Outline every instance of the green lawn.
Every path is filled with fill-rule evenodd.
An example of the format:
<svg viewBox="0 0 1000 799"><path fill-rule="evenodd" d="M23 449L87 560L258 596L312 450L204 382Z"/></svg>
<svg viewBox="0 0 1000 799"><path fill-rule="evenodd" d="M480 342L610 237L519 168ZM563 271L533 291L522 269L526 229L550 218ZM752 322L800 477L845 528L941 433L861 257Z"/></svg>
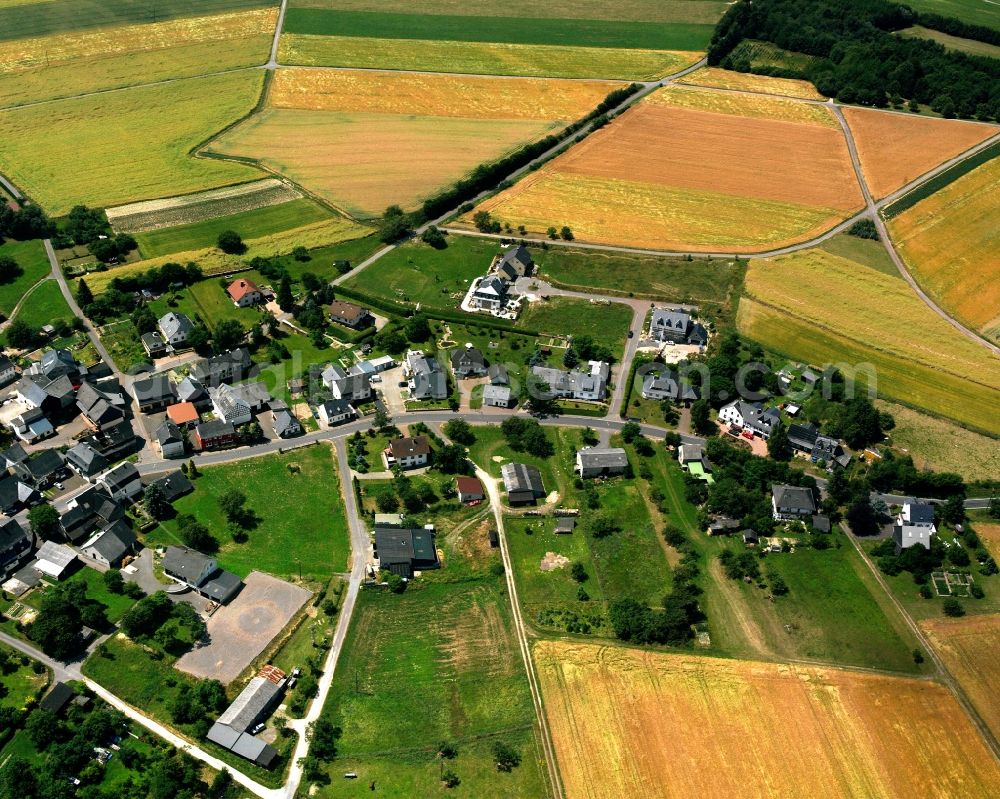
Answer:
<svg viewBox="0 0 1000 799"><path fill-rule="evenodd" d="M728 304L732 295L741 286L744 267L731 260L697 258L690 261L681 258L629 255L596 251L574 250L563 247L553 247L545 251L531 250L541 278L559 287L581 291L594 291L672 301L690 304L723 306Z"/></svg>
<svg viewBox="0 0 1000 799"><path fill-rule="evenodd" d="M881 242L862 238L844 233L832 237L820 244L819 248L833 254L859 263L895 277L901 277L898 271Z"/></svg>
<svg viewBox="0 0 1000 799"><path fill-rule="evenodd" d="M514 452L508 445L498 425L474 426L476 441L469 446L470 457L482 468L495 477L500 478L502 464L512 461L532 465L538 468L547 492L558 491L562 497L576 499L572 476L576 449L582 446L580 432L566 428L545 428L546 434L555 446L556 454L550 458L538 458L525 452Z"/></svg>
<svg viewBox="0 0 1000 799"><path fill-rule="evenodd" d="M203 469L195 482L195 491L177 501L174 506L178 514L191 514L207 526L221 543L218 559L222 567L243 577L256 569L281 577L326 582L333 574L347 570L350 551L348 532L333 452L327 445L319 444L284 454L275 454ZM233 488L243 491L248 497L247 507L257 515L260 524L249 532L249 540L241 545L233 542L216 499ZM148 536L149 542L176 544L176 520L169 520Z"/></svg>
<svg viewBox="0 0 1000 799"><path fill-rule="evenodd" d="M39 674L32 669L30 659L4 644L0 644L0 654L10 658L7 667L0 671L0 707L8 707L16 709L24 708L28 702L38 695L48 682L48 673L45 669ZM0 730L0 740L6 739L5 731Z"/></svg>
<svg viewBox="0 0 1000 799"><path fill-rule="evenodd" d="M102 342L117 365L119 369L127 372L132 366L149 361L148 357L141 343L139 331L130 320L121 320L101 329L100 336Z"/></svg>
<svg viewBox="0 0 1000 799"><path fill-rule="evenodd" d="M437 747L443 739L457 743L460 755L453 763L445 763L462 778L458 796L546 796L541 754L535 738L535 718L521 658L514 637L502 578L487 575L450 582L417 582L401 595L372 589L362 590L324 715L343 729L336 762L329 768L335 784L318 790L317 797L369 795L368 784L374 779L380 795L394 797L429 796L440 792ZM509 774L498 773L487 747L494 738L507 742L521 753L523 763ZM338 776L349 769L358 772L358 780L342 782Z"/></svg>
<svg viewBox="0 0 1000 799"><path fill-rule="evenodd" d="M289 332L287 328L281 328L278 339L289 353L289 357L275 365L268 364L260 354L257 359L263 363L257 379L262 380L274 397L290 401L287 385L289 380L307 374L311 365L328 363L337 360L341 351L330 347L317 348L310 338L294 332Z"/></svg>
<svg viewBox="0 0 1000 799"><path fill-rule="evenodd" d="M284 32L301 34L376 37L391 39L417 39L520 44L538 44L676 50L705 50L711 38L714 26L705 24L573 19L546 19L519 17L464 16L342 11L310 8L291 8L286 15Z"/></svg>
<svg viewBox="0 0 1000 799"><path fill-rule="evenodd" d="M85 585L88 598L98 601L107 607L107 617L110 622L115 623L135 604L135 600L123 595L111 594L104 585L103 574L94 569L84 566L64 582L79 582ZM44 582L41 587L35 590L29 595L33 604L37 606L45 590Z"/></svg>
<svg viewBox="0 0 1000 799"><path fill-rule="evenodd" d="M308 198L302 198L275 205L193 223L135 234L144 258L148 258L216 246L219 234L229 230L235 231L245 240L258 238L321 221L332 216L329 211Z"/></svg>
<svg viewBox="0 0 1000 799"><path fill-rule="evenodd" d="M415 303L455 311L473 279L485 274L494 256L502 249L498 242L466 236L447 236L448 246L440 251L418 241L406 243L386 255L345 283L348 288L405 303Z"/></svg>
<svg viewBox="0 0 1000 799"><path fill-rule="evenodd" d="M592 304L586 300L557 297L547 301L539 301L527 304L518 321L518 326L553 336L567 336L590 335L597 344L607 346L618 360L622 359L627 333L632 321L632 309L627 305L616 303L605 305Z"/></svg>
<svg viewBox="0 0 1000 799"><path fill-rule="evenodd" d="M0 256L12 257L22 269L22 274L11 282L0 285L0 313L8 316L29 287L33 285L50 272L50 266L41 241L35 240L21 242L11 240L0 243Z"/></svg>
<svg viewBox="0 0 1000 799"><path fill-rule="evenodd" d="M193 320L201 319L211 330L222 320L231 319L238 321L245 329L249 329L264 317L263 312L255 308L240 308L234 305L226 290L231 281L224 278L209 278L169 295L165 295L149 304L152 311L159 318L170 311L181 312ZM256 281L260 278L256 275L240 275Z"/></svg>

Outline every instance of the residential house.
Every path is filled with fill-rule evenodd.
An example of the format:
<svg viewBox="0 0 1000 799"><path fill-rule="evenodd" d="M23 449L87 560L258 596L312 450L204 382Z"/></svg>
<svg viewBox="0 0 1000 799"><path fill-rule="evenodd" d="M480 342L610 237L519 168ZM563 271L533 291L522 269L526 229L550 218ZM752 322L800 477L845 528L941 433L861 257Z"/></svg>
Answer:
<svg viewBox="0 0 1000 799"><path fill-rule="evenodd" d="M184 457L186 450L185 437L180 427L167 418L154 432L154 437L163 458L180 458Z"/></svg>
<svg viewBox="0 0 1000 799"><path fill-rule="evenodd" d="M103 565L116 568L120 566L124 558L134 552L136 547L136 538L132 530L123 520L119 520L105 530L98 532L81 546L82 554Z"/></svg>
<svg viewBox="0 0 1000 799"><path fill-rule="evenodd" d="M693 386L686 382L678 381L676 374L668 370L658 374L649 374L644 378L641 392L642 398L659 401L667 400L677 403L682 403L686 406L698 399L699 394Z"/></svg>
<svg viewBox="0 0 1000 799"><path fill-rule="evenodd" d="M352 405L345 399L337 399L323 402L317 406L316 415L318 419L324 426L329 427L336 426L347 422L354 418L356 412Z"/></svg>
<svg viewBox="0 0 1000 799"><path fill-rule="evenodd" d="M97 477L95 482L106 490L111 497L118 502L131 503L142 493L143 489L139 472L134 464L126 461Z"/></svg>
<svg viewBox="0 0 1000 799"><path fill-rule="evenodd" d="M75 400L75 388L69 377L63 375L53 378L40 374L27 374L22 377L17 386L15 393L16 398L30 410L39 409L47 415L57 414L73 405Z"/></svg>
<svg viewBox="0 0 1000 799"><path fill-rule="evenodd" d="M199 409L209 406L211 401L208 393L200 382L193 377L188 376L176 386L176 392L178 403L190 403Z"/></svg>
<svg viewBox="0 0 1000 799"><path fill-rule="evenodd" d="M39 703L40 708L54 715L58 716L74 698L76 695L73 689L67 684L63 682L57 682L49 692L43 697Z"/></svg>
<svg viewBox="0 0 1000 799"><path fill-rule="evenodd" d="M32 408L12 418L9 423L10 429L19 440L29 444L38 442L55 434L55 429L41 408Z"/></svg>
<svg viewBox="0 0 1000 799"><path fill-rule="evenodd" d="M621 475L625 472L629 464L626 452L623 448L617 448L587 447L576 452L576 470L582 479L601 476Z"/></svg>
<svg viewBox="0 0 1000 799"><path fill-rule="evenodd" d="M158 320L158 327L163 338L168 345L175 348L186 344L188 337L195 327L189 318L182 313L169 312Z"/></svg>
<svg viewBox="0 0 1000 799"><path fill-rule="evenodd" d="M781 425L780 413L775 407L764 408L759 402L749 402L742 400L736 400L720 409L718 416L720 421L742 430L751 432L766 440L777 427Z"/></svg>
<svg viewBox="0 0 1000 799"><path fill-rule="evenodd" d="M819 428L811 422L803 424L789 424L787 432L787 436L790 444L794 450L808 455L812 453L819 435Z"/></svg>
<svg viewBox="0 0 1000 799"><path fill-rule="evenodd" d="M12 468L19 463L26 459L28 455L23 446L19 443L15 443L10 447L0 453L0 469L5 468Z"/></svg>
<svg viewBox="0 0 1000 799"><path fill-rule="evenodd" d="M479 377L487 374L487 366L482 352L468 342L464 347L455 349L450 357L453 370L457 378Z"/></svg>
<svg viewBox="0 0 1000 799"><path fill-rule="evenodd" d="M367 309L353 303L336 300L329 305L329 315L333 322L355 329L359 329L371 325L374 321L374 317Z"/></svg>
<svg viewBox="0 0 1000 799"><path fill-rule="evenodd" d="M114 426L105 430L95 431L81 439L81 443L88 443L110 461L123 457L133 448L137 440L130 421L126 419Z"/></svg>
<svg viewBox="0 0 1000 799"><path fill-rule="evenodd" d="M568 372L553 368L541 366L532 366L532 373L542 386L541 390L551 398L568 398L587 401L602 401L606 396L610 367L606 362L589 361L586 368L581 368Z"/></svg>
<svg viewBox="0 0 1000 799"><path fill-rule="evenodd" d="M77 444L66 452L66 461L70 468L88 481L107 468L109 464L108 460L90 444L81 442Z"/></svg>
<svg viewBox="0 0 1000 799"><path fill-rule="evenodd" d="M773 519L778 520L792 520L810 518L815 514L816 506L813 492L810 488L786 485L774 485L772 489L772 501Z"/></svg>
<svg viewBox="0 0 1000 799"><path fill-rule="evenodd" d="M379 568L408 579L412 577L415 571L438 569L440 565L436 550L434 527L429 525L422 529L376 528L374 532L374 555L379 561Z"/></svg>
<svg viewBox="0 0 1000 799"><path fill-rule="evenodd" d="M682 309L668 308L655 308L652 315L649 334L651 339L661 342L669 342L677 344L693 344L704 346L707 342L708 335L706 329L701 324L694 321L689 312Z"/></svg>
<svg viewBox="0 0 1000 799"><path fill-rule="evenodd" d="M70 572L77 559L76 553L68 546L51 541L44 541L35 554L35 560L32 566L35 570L56 580L60 580Z"/></svg>
<svg viewBox="0 0 1000 799"><path fill-rule="evenodd" d="M357 365L352 365L346 370L338 364L328 364L321 374L321 381L331 392L334 399L355 403L363 403L371 399L372 395L371 380L371 375Z"/></svg>
<svg viewBox="0 0 1000 799"><path fill-rule="evenodd" d="M505 385L497 385L491 384L483 387L482 400L484 406L506 408L510 408L514 401L513 393L510 387Z"/></svg>
<svg viewBox="0 0 1000 799"><path fill-rule="evenodd" d="M61 525L66 538L72 542L80 541L97 530L105 529L123 518L125 513L122 507L106 493L103 487L93 486L80 493L69 502L66 510L61 517Z"/></svg>
<svg viewBox="0 0 1000 799"><path fill-rule="evenodd" d="M168 546L162 561L164 573L169 577L189 586L200 594L220 604L226 604L242 587L243 583L236 575L220 569L215 559L190 548Z"/></svg>
<svg viewBox="0 0 1000 799"><path fill-rule="evenodd" d="M66 462L64 456L57 449L45 449L34 452L26 459L15 466L12 471L17 478L41 491L45 490L66 474Z"/></svg>
<svg viewBox="0 0 1000 799"><path fill-rule="evenodd" d="M259 304L264 301L263 295L256 284L248 279L238 278L228 286L227 292L236 307L244 308Z"/></svg>
<svg viewBox="0 0 1000 799"><path fill-rule="evenodd" d="M200 386L215 387L241 379L249 373L252 363L248 350L244 348L238 348L228 352L210 357L195 364L192 368L190 375Z"/></svg>
<svg viewBox="0 0 1000 799"><path fill-rule="evenodd" d="M191 402L178 402L168 407L166 411L166 417L168 421L182 429L187 429L197 424L200 420L200 415L195 405Z"/></svg>
<svg viewBox="0 0 1000 799"><path fill-rule="evenodd" d="M472 293L471 304L476 308L493 312L502 311L508 303L509 283L498 275L488 275L480 279Z"/></svg>
<svg viewBox="0 0 1000 799"><path fill-rule="evenodd" d="M255 381L233 385L231 390L245 402L250 408L252 412L256 413L266 408L273 399L264 382L262 381Z"/></svg>
<svg viewBox="0 0 1000 799"><path fill-rule="evenodd" d="M303 429L300 422L283 403L271 403L272 427L277 438L285 439L297 436L303 434Z"/></svg>
<svg viewBox="0 0 1000 799"><path fill-rule="evenodd" d="M510 386L510 381L508 371L506 367L502 364L491 364L488 369L488 376L490 384L496 386Z"/></svg>
<svg viewBox="0 0 1000 799"><path fill-rule="evenodd" d="M5 518L0 521L0 581L6 580L12 574L27 560L31 553L33 535L12 518Z"/></svg>
<svg viewBox="0 0 1000 799"><path fill-rule="evenodd" d="M456 477L456 486L458 498L461 503L465 503L477 501L482 501L485 497L485 493L481 482L477 477L463 476Z"/></svg>
<svg viewBox="0 0 1000 799"><path fill-rule="evenodd" d="M427 466L430 460L431 451L428 438L424 436L395 438L383 452L383 459L388 470L398 465L403 470Z"/></svg>
<svg viewBox="0 0 1000 799"><path fill-rule="evenodd" d="M224 384L216 388L210 389L210 394L212 401L213 412L218 419L233 425L240 425L248 423L253 417L251 406L239 391L230 385Z"/></svg>
<svg viewBox="0 0 1000 799"><path fill-rule="evenodd" d="M50 349L45 351L39 360L31 364L28 369L28 374L43 377L50 381L62 377L66 377L75 385L79 384L81 377L86 371L68 349Z"/></svg>
<svg viewBox="0 0 1000 799"><path fill-rule="evenodd" d="M930 550L931 538L937 531L935 523L935 513L932 505L914 500L909 500L903 504L902 508L895 521L893 528L893 538L899 550L906 549L918 545Z"/></svg>
<svg viewBox="0 0 1000 799"><path fill-rule="evenodd" d="M88 382L83 382L76 394L76 403L87 425L93 430L103 430L115 426L125 419L124 400L121 394L111 394L100 390Z"/></svg>
<svg viewBox="0 0 1000 799"><path fill-rule="evenodd" d="M448 394L447 377L437 360L432 357L426 357L422 351L418 350L406 352L406 359L404 365L404 374L408 379L408 386L411 400L439 400L447 398Z"/></svg>
<svg viewBox="0 0 1000 799"><path fill-rule="evenodd" d="M41 409L43 405L48 399L48 395L44 389L34 377L28 374L23 375L17 386L15 393L15 398L29 409Z"/></svg>
<svg viewBox="0 0 1000 799"><path fill-rule="evenodd" d="M167 344L162 335L157 330L143 334L140 338L141 343L149 358L154 359L166 355L167 351Z"/></svg>
<svg viewBox="0 0 1000 799"><path fill-rule="evenodd" d="M517 463L508 463L501 466L501 474L507 495L508 503L512 505L531 504L537 499L545 496L544 485L539 471L535 466Z"/></svg>
<svg viewBox="0 0 1000 799"><path fill-rule="evenodd" d="M726 535L732 535L737 533L742 527L740 521L726 517L718 517L709 522L707 533L709 536Z"/></svg>
<svg viewBox="0 0 1000 799"><path fill-rule="evenodd" d="M153 413L164 409L175 402L176 396L174 385L167 374L161 373L146 378L138 379L133 383L133 394L141 412L146 413Z"/></svg>
<svg viewBox="0 0 1000 799"><path fill-rule="evenodd" d="M11 517L20 511L41 501L41 494L30 484L11 476L0 477L0 512Z"/></svg>
<svg viewBox="0 0 1000 799"><path fill-rule="evenodd" d="M158 486L166 501L172 503L181 497L190 493L194 490L194 486L182 471L178 470L155 480L149 484Z"/></svg>
<svg viewBox="0 0 1000 799"><path fill-rule="evenodd" d="M213 420L199 424L195 429L192 441L197 449L203 451L229 448L240 445L240 437L231 423L219 420Z"/></svg>
<svg viewBox="0 0 1000 799"><path fill-rule="evenodd" d="M851 455L845 452L839 440L828 436L819 435L811 453L811 460L815 463L823 462L829 471L836 467L845 468L850 464Z"/></svg>
<svg viewBox="0 0 1000 799"><path fill-rule="evenodd" d="M18 374L16 365L14 361L6 355L0 354L0 386L6 385L12 382L16 379Z"/></svg>
<svg viewBox="0 0 1000 799"><path fill-rule="evenodd" d="M534 263L528 250L521 244L507 249L494 260L495 271L504 278L513 283L520 277L527 277L531 275Z"/></svg>
<svg viewBox="0 0 1000 799"><path fill-rule="evenodd" d="M212 726L206 735L207 739L228 750L233 752L263 768L269 768L278 756L277 751L263 740L252 735L250 731L266 720L279 703L287 683L284 673L269 665L257 676L253 678Z"/></svg>

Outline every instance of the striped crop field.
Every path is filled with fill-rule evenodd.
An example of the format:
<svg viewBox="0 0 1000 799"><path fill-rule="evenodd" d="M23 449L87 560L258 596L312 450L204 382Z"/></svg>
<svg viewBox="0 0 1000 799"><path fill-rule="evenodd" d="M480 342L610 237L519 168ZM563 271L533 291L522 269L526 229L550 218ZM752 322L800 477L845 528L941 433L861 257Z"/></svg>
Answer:
<svg viewBox="0 0 1000 799"><path fill-rule="evenodd" d="M853 213L863 203L840 128L827 108L781 98L689 89L657 91L587 139L506 190L483 202L477 210L488 210L501 221L542 235L549 226L569 226L579 241L659 250L745 253L771 249L815 236ZM462 217L467 225L473 214Z"/></svg>
<svg viewBox="0 0 1000 799"><path fill-rule="evenodd" d="M152 23L136 23L104 28L91 28L27 39L0 40L0 98L4 107L157 81L259 65L267 60L277 15L273 7L201 17L187 17Z"/></svg>
<svg viewBox="0 0 1000 799"><path fill-rule="evenodd" d="M858 368L862 382L867 372L874 371L878 394L992 435L1000 435L1000 361L982 346L964 336L926 306L903 280L824 251L811 249L784 256L751 260L745 283L745 296L740 302L737 322L741 332L768 348L795 359L818 364L845 364L848 370Z"/></svg>
<svg viewBox="0 0 1000 799"><path fill-rule="evenodd" d="M392 203L411 208L486 161L490 161L562 127L590 111L619 84L602 81L571 81L405 74L385 72L284 69L275 76L266 109L211 143L212 153L259 160L264 166L287 177L354 216L372 217Z"/></svg>
<svg viewBox="0 0 1000 799"><path fill-rule="evenodd" d="M732 90L807 99L821 100L825 99L809 81L786 78L779 78L733 71L714 67L705 67L684 77L681 82L688 85L718 88Z"/></svg>
<svg viewBox="0 0 1000 799"><path fill-rule="evenodd" d="M52 214L64 214L74 205L81 203L98 207L213 188L261 177L259 171L247 165L193 158L189 151L219 130L250 112L258 102L263 80L262 72L238 72L59 101L43 105L0 111L0 170Z"/></svg>
<svg viewBox="0 0 1000 799"><path fill-rule="evenodd" d="M889 221L888 228L894 243L921 286L945 308L962 321L995 341L1000 341L1000 157L996 157L932 194Z"/></svg>
<svg viewBox="0 0 1000 799"><path fill-rule="evenodd" d="M1000 778L1000 768L960 705L944 686L923 680L819 667L711 658L563 641L541 641L533 647L546 713L568 799L687 799L691 797L794 797L986 796ZM912 747L913 730L921 730L921 747Z"/></svg>

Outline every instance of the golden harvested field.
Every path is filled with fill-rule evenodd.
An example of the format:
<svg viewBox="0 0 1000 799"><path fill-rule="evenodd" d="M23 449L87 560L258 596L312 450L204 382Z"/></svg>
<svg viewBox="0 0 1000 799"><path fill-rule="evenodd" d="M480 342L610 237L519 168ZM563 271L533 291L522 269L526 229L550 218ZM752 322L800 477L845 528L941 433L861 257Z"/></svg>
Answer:
<svg viewBox="0 0 1000 799"><path fill-rule="evenodd" d="M534 656L563 781L569 799L667 799L755 797L895 797L912 796L983 797L1000 781L1000 768L952 695L940 685L926 681L823 668L707 658L587 644L545 641L535 644Z"/></svg>
<svg viewBox="0 0 1000 799"><path fill-rule="evenodd" d="M995 158L924 199L888 222L889 232L898 250L923 288L963 322L1000 341L1000 158Z"/></svg>
<svg viewBox="0 0 1000 799"><path fill-rule="evenodd" d="M0 94L4 107L90 92L261 64L267 59L277 14L275 8L174 20L151 24L138 24L0 42Z"/></svg>
<svg viewBox="0 0 1000 799"><path fill-rule="evenodd" d="M373 72L279 69L270 92L267 108L212 143L214 153L258 159L265 167L280 172L349 213L364 216L378 215L387 205L398 203L410 209L484 162L497 159L509 151L541 137L590 112L618 82L487 78Z"/></svg>
<svg viewBox="0 0 1000 799"><path fill-rule="evenodd" d="M89 273L86 277L87 284L95 294L103 293L113 278L126 276L171 262L187 263L195 260L208 275L220 274L244 264L247 260L257 256L269 257L277 253L289 253L294 247L301 246L311 249L360 238L372 232L371 228L337 216L322 221L259 238L244 240L248 250L241 256L227 255L217 248L209 248L165 255L140 261L99 272Z"/></svg>
<svg viewBox="0 0 1000 799"><path fill-rule="evenodd" d="M643 103L647 104L689 109L748 118L759 118L771 121L784 121L825 126L840 131L840 126L830 110L824 106L801 102L795 100L763 95L741 94L703 89L672 86L655 92L644 98Z"/></svg>
<svg viewBox="0 0 1000 799"><path fill-rule="evenodd" d="M997 126L963 121L938 119L844 106L843 112L854 137L865 178L874 198L884 197L946 161L984 140L1000 130Z"/></svg>
<svg viewBox="0 0 1000 799"><path fill-rule="evenodd" d="M747 117L664 104L661 100L644 101L572 149L480 206L511 225L524 225L534 233L543 233L551 225L569 225L580 241L655 249L751 252L769 249L817 235L862 206L862 198L852 168L841 130L814 123L813 109L827 114L825 109L763 97L748 97L755 110ZM760 113L774 102L782 118L764 119ZM805 117L795 117L784 105L811 110ZM709 93L727 99L741 96ZM681 92L698 97L701 92Z"/></svg>
<svg viewBox="0 0 1000 799"><path fill-rule="evenodd" d="M566 78L605 78L625 80L654 80L680 70L696 62L702 55L698 52L545 45L463 42L440 40L386 39L295 34L283 34L280 45L280 61L284 64L315 66L319 65L356 68L414 70L437 72Z"/></svg>
<svg viewBox="0 0 1000 799"><path fill-rule="evenodd" d="M0 111L0 170L54 215L62 214L78 203L100 207L148 198L197 191L261 177L259 171L245 165L192 158L188 152L215 132L253 109L262 88L263 74L258 71L190 79L167 84L123 90L92 97L70 99L26 108Z"/></svg>
<svg viewBox="0 0 1000 799"><path fill-rule="evenodd" d="M720 88L807 99L826 100L809 81L802 80L770 77L748 73L744 73L713 67L705 67L684 77L681 82L690 85Z"/></svg>
<svg viewBox="0 0 1000 799"><path fill-rule="evenodd" d="M912 457L917 468L957 472L967 480L1000 480L1000 442L996 439L966 429L951 422L924 414L898 404L880 401L878 405L894 417L896 425L891 434L893 445Z"/></svg>
<svg viewBox="0 0 1000 799"><path fill-rule="evenodd" d="M268 99L269 106L274 108L447 117L470 119L522 119L571 122L583 116L599 104L609 93L623 84L611 81L574 81L427 75L386 72L284 69L277 71Z"/></svg>
<svg viewBox="0 0 1000 799"><path fill-rule="evenodd" d="M902 280L815 248L784 256L751 260L738 313L738 327L744 334L779 353L812 363L844 363L860 368L867 364L876 371L879 396L897 400L994 435L1000 432L1000 360L983 347L964 336L927 307Z"/></svg>
<svg viewBox="0 0 1000 799"><path fill-rule="evenodd" d="M1000 615L986 615L954 619L932 619L920 621L920 625L944 660L949 670L954 675L973 704L995 735L1000 735L1000 672L997 661L1000 650Z"/></svg>
<svg viewBox="0 0 1000 799"><path fill-rule="evenodd" d="M1000 523L990 523L978 522L975 527L977 533L985 545L987 550L996 560L1000 561Z"/></svg>

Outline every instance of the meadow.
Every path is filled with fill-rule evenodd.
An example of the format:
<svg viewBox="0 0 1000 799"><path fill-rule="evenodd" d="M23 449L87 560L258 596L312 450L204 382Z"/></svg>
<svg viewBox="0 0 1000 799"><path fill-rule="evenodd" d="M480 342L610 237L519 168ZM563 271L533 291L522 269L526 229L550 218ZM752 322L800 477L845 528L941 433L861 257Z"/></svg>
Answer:
<svg viewBox="0 0 1000 799"><path fill-rule="evenodd" d="M672 89L654 93L575 147L479 206L507 224L524 226L534 233L544 233L549 226L569 225L577 239L589 242L665 250L751 252L791 243L820 233L861 206L862 200L842 134L827 108L777 98L690 89ZM636 158L637 153L657 152L657 158ZM662 141L671 141L671 148L661 148Z"/></svg>
<svg viewBox="0 0 1000 799"><path fill-rule="evenodd" d="M997 692L1000 688L1000 671L996 667L996 653L1000 644L1000 615L987 615L957 619L934 619L921 622L922 629L959 683L995 735L1000 733L1000 708L996 701Z"/></svg>
<svg viewBox="0 0 1000 799"><path fill-rule="evenodd" d="M36 330L58 319L62 319L68 322L72 321L73 315L61 292L59 285L55 280L47 280L39 285L28 295L14 319L24 322ZM0 334L5 339L5 334Z"/></svg>
<svg viewBox="0 0 1000 799"><path fill-rule="evenodd" d="M353 68L414 70L438 72L564 78L608 78L633 81L657 79L682 69L698 60L701 53L686 51L515 44L496 42L462 42L415 39L384 39L363 37L284 34L280 44L280 61L288 65L329 66Z"/></svg>
<svg viewBox="0 0 1000 799"><path fill-rule="evenodd" d="M191 514L208 527L221 543L218 559L222 567L243 576L256 569L281 577L326 582L333 574L347 570L350 551L347 523L343 513L335 460L331 447L321 444L285 453L250 459L223 466L205 467L194 483L196 491L176 501L174 507L178 514ZM258 525L249 531L249 540L241 545L233 542L227 530L226 518L216 503L220 495L234 489L244 491L248 497L247 507L259 520ZM161 544L178 544L175 520L168 520L146 539Z"/></svg>
<svg viewBox="0 0 1000 799"><path fill-rule="evenodd" d="M276 9L259 9L205 17L197 17L56 34L39 38L0 41L0 94L6 107L109 89L258 65L267 59L277 15Z"/></svg>
<svg viewBox="0 0 1000 799"><path fill-rule="evenodd" d="M163 0L156 2L148 0L4 0L0 4L0 40L27 38L68 31L133 23L154 22L183 17L199 16L274 5L273 0ZM26 13L26 7L30 7L30 13Z"/></svg>
<svg viewBox="0 0 1000 799"><path fill-rule="evenodd" d="M996 257L1000 246L1000 229L996 223L1000 207L1000 158L995 158L936 192L889 221L888 228L896 247L922 287L944 307L966 324L1000 342L1000 260Z"/></svg>
<svg viewBox="0 0 1000 799"><path fill-rule="evenodd" d="M1000 46L979 41L960 37L916 25L897 32L902 36L930 40L942 45L947 49L954 50L974 56L981 56L995 58L1000 58Z"/></svg>
<svg viewBox="0 0 1000 799"><path fill-rule="evenodd" d="M13 280L0 285L0 313L8 316L30 287L50 273L50 266L41 242L37 240L22 241L8 240L0 244L0 257L12 257L21 268L22 274Z"/></svg>
<svg viewBox="0 0 1000 799"><path fill-rule="evenodd" d="M362 590L323 715L343 730L331 775L356 770L359 780L319 788L318 796L369 796L368 784L374 780L379 791L391 796L429 795L439 790L442 767L452 769L461 779L458 796L547 796L539 748L536 742L535 719L523 663L516 643L502 578L480 571L463 577L449 576L450 563L442 570L409 586L401 596L379 589ZM501 740L519 750L523 762L509 774L498 773L488 748L494 740ZM454 742L460 754L454 761L443 761L436 755L441 741Z"/></svg>
<svg viewBox="0 0 1000 799"><path fill-rule="evenodd" d="M411 209L445 186L464 176L480 163L491 161L584 115L618 84L602 81L579 82L290 69L278 72L265 109L211 143L210 152L253 160L287 176L348 213L370 218L394 202Z"/></svg>
<svg viewBox="0 0 1000 799"><path fill-rule="evenodd" d="M1000 480L1000 449L997 439L968 430L950 422L924 414L894 403L880 402L878 406L892 414L896 424L891 433L891 440L894 447L912 457L918 469L926 468L938 471L952 471L962 475L967 481L984 480Z"/></svg>
<svg viewBox="0 0 1000 799"><path fill-rule="evenodd" d="M962 153L1000 130L997 126L965 121L937 119L913 115L909 116L862 108L844 107L843 112L855 140L865 179L874 198L882 198L911 182L940 164Z"/></svg>
<svg viewBox="0 0 1000 799"><path fill-rule="evenodd" d="M156 196L170 195L220 186L260 176L258 171L246 165L192 158L189 151L210 135L251 111L257 103L264 77L260 73L241 72L224 75L190 79L0 112L0 136L6 143L0 155L0 170L52 214L64 214L77 203L100 207ZM50 129L53 134L43 137L33 135L40 128Z"/></svg>
<svg viewBox="0 0 1000 799"><path fill-rule="evenodd" d="M713 25L643 20L602 19L598 20L500 16L405 13L377 11L349 11L293 7L286 13L284 30L292 34L355 36L388 39L419 39L467 42L506 42L524 44L672 50L706 50L713 31Z"/></svg>
<svg viewBox="0 0 1000 799"><path fill-rule="evenodd" d="M330 219L331 213L311 199L301 198L278 204L192 223L135 234L142 257L151 258L177 252L183 252L215 246L220 233L229 230L237 231L244 240L256 240Z"/></svg>
<svg viewBox="0 0 1000 799"><path fill-rule="evenodd" d="M680 82L686 85L700 86L784 96L805 99L825 100L810 82L796 79L771 77L749 73L744 73L713 67L705 67L684 77Z"/></svg>
<svg viewBox="0 0 1000 799"><path fill-rule="evenodd" d="M201 320L211 331L222 320L235 320L248 330L255 324L267 318L262 310L254 307L240 308L234 304L219 280L208 279L154 300L148 305L158 319L170 311L183 313L195 321Z"/></svg>
<svg viewBox="0 0 1000 799"><path fill-rule="evenodd" d="M532 649L567 796L600 799L629 795L641 799L704 796L887 796L924 792L935 795L981 795L1000 778L1000 769L959 704L943 686L918 680L815 667L707 658L569 642L541 641ZM915 751L910 743L914 727L922 729L922 748Z"/></svg>
<svg viewBox="0 0 1000 799"><path fill-rule="evenodd" d="M857 367L869 364L876 370L879 395L992 434L1000 432L998 419L1000 368L984 347L965 338L923 304L901 280L819 250L808 250L786 256L752 261L746 275L745 296L739 304L738 323L741 333L784 355L811 363L842 363Z"/></svg>
<svg viewBox="0 0 1000 799"><path fill-rule="evenodd" d="M830 238L817 245L819 249L884 273L895 278L903 279L881 241L860 238L843 232Z"/></svg>
<svg viewBox="0 0 1000 799"><path fill-rule="evenodd" d="M19 710L27 705L46 685L48 681L48 674L46 669L37 675L28 663L22 663L18 660L24 655L4 644L0 644L0 657L9 658L10 666L0 672L0 706ZM7 729L0 733L0 741L4 741L7 736Z"/></svg>
<svg viewBox="0 0 1000 799"><path fill-rule="evenodd" d="M606 305L594 305L586 300L561 297L556 297L549 300L527 303L518 321L519 326L553 336L590 336L596 344L609 348L615 358L620 360L624 351L625 338L633 316L632 307L614 301Z"/></svg>
<svg viewBox="0 0 1000 799"><path fill-rule="evenodd" d="M981 25L1000 30L1000 13L995 6L976 0L910 0L909 5L918 12L935 13L944 16L953 17L973 25Z"/></svg>

